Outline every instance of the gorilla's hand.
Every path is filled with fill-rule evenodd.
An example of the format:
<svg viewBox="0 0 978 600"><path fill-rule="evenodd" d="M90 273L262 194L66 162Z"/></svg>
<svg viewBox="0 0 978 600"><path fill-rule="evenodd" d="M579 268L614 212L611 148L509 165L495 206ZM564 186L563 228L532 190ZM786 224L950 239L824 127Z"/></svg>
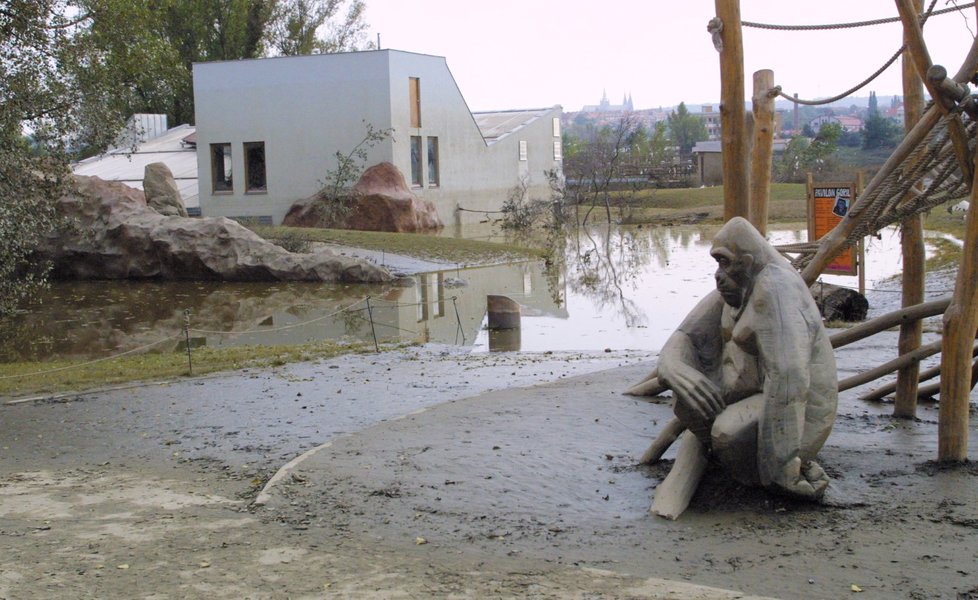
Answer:
<svg viewBox="0 0 978 600"><path fill-rule="evenodd" d="M698 415L706 421L712 421L725 407L721 392L704 374L689 365L679 364L669 369L668 384L675 394L677 404L681 404L690 411Z"/></svg>

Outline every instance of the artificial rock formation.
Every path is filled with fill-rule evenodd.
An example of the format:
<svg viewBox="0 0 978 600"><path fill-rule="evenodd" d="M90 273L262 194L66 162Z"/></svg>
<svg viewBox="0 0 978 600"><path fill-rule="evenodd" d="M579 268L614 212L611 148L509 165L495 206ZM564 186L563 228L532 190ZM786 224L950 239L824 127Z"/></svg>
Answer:
<svg viewBox="0 0 978 600"><path fill-rule="evenodd" d="M161 162L157 162L146 165L144 172L143 189L147 203L149 207L166 216L172 216L187 217L188 215L179 190L171 171L167 165Z"/></svg>
<svg viewBox="0 0 978 600"><path fill-rule="evenodd" d="M283 221L283 225L299 227L334 227L360 230L410 233L440 230L443 225L432 202L418 197L411 192L402 173L392 163L382 162L367 169L353 188L353 205L348 213L338 221L330 218L325 203L335 201L325 198L321 193L297 202L292 206Z"/></svg>
<svg viewBox="0 0 978 600"><path fill-rule="evenodd" d="M236 222L226 218L189 218L164 216L149 207L142 192L120 183L104 181L96 177L77 176L75 191L60 199L59 210L75 223L71 230L52 235L38 248L36 259L53 263L53 277L69 279L156 279L179 280L371 282L389 281L392 277L386 270L361 260L336 255L327 251L310 254L293 254L265 240Z"/></svg>

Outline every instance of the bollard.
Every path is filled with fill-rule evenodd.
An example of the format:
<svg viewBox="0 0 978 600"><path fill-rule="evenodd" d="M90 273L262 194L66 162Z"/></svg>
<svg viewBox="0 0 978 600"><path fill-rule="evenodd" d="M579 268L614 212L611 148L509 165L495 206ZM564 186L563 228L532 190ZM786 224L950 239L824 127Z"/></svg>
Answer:
<svg viewBox="0 0 978 600"><path fill-rule="evenodd" d="M519 303L505 296L499 295L487 295L488 327L489 331L498 330L519 329L521 325L520 320L521 315Z"/></svg>

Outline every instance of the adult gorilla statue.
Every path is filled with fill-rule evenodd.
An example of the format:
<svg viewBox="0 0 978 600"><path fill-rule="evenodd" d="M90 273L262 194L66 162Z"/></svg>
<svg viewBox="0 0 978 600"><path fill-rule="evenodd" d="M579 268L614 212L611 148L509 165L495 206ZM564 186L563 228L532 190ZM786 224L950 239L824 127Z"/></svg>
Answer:
<svg viewBox="0 0 978 600"><path fill-rule="evenodd" d="M724 225L714 239L711 252L717 264L716 288L693 309L665 344L658 361L659 378L675 395L674 412L686 430L681 439L680 458L656 493L651 512L674 519L685 509L711 456L739 482L766 487L779 492L808 499L819 499L828 485L828 476L814 460L832 429L837 405L837 376L833 351L814 300L799 274L746 220L738 217Z"/></svg>

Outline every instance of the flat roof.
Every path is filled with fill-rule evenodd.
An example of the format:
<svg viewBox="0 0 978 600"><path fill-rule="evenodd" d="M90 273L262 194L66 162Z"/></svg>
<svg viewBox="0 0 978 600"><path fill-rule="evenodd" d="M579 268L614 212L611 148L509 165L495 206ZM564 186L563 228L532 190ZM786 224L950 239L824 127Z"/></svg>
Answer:
<svg viewBox="0 0 978 600"><path fill-rule="evenodd" d="M490 144L524 127L551 112L554 107L541 109L528 109L471 113L487 143Z"/></svg>

